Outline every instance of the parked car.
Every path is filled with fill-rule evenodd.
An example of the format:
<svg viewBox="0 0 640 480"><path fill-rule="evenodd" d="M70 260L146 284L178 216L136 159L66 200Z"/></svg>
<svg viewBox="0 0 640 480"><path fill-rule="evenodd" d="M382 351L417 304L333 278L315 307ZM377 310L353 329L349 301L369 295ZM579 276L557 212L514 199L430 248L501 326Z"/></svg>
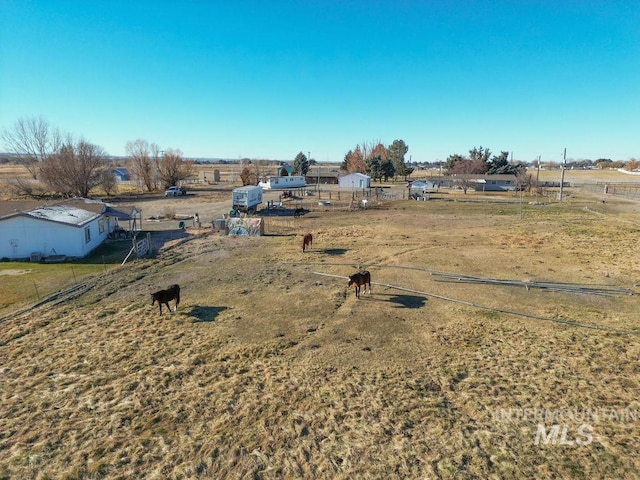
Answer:
<svg viewBox="0 0 640 480"><path fill-rule="evenodd" d="M174 186L170 186L165 192L165 197L186 195L186 188L182 187Z"/></svg>

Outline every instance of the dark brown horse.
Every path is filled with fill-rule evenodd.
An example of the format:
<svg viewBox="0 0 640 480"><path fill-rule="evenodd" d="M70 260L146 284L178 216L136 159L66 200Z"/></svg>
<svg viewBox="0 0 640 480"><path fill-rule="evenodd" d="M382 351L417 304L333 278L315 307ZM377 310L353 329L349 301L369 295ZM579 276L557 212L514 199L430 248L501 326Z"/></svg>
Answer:
<svg viewBox="0 0 640 480"><path fill-rule="evenodd" d="M360 298L360 287L364 285L366 294L367 286L371 295L371 277L369 271L362 271L349 276L348 287L355 284L355 294L357 298Z"/></svg>
<svg viewBox="0 0 640 480"><path fill-rule="evenodd" d="M313 238L311 233L306 233L303 238L302 243L302 251L305 252L305 249L311 247L313 242Z"/></svg>
<svg viewBox="0 0 640 480"><path fill-rule="evenodd" d="M151 294L152 303L150 304L153 305L157 301L159 305L160 315L162 314L162 306L164 303L171 312L169 301L175 300L175 311L177 311L177 308L180 302L180 289L179 285L175 284L170 286L165 290L161 290L157 292Z"/></svg>

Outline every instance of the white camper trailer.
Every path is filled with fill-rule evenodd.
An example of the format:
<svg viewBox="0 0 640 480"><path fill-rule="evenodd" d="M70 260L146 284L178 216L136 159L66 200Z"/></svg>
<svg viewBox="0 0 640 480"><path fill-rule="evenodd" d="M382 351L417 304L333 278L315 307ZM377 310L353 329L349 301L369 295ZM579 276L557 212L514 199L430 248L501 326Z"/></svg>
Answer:
<svg viewBox="0 0 640 480"><path fill-rule="evenodd" d="M242 212L254 212L258 205L262 203L262 188L259 186L249 186L251 185L237 188L232 191L233 201L233 209Z"/></svg>

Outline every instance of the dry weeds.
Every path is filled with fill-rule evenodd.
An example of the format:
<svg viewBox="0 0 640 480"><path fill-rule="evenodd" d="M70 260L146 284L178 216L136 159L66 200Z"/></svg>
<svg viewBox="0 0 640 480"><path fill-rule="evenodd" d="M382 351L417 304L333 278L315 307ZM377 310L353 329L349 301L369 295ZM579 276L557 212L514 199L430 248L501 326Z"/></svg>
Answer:
<svg viewBox="0 0 640 480"><path fill-rule="evenodd" d="M581 408L640 409L637 394L640 383L637 296L599 297L484 285L441 283L428 269L489 277L635 286L639 266L638 225L617 220L630 218L629 204L603 206L585 199L562 206L526 207L521 220L518 206L444 202L395 202L368 211L311 213L293 227L275 222L263 238L229 238L211 234L161 251L156 259L136 262L98 277L94 288L70 304L41 308L7 321L0 328L0 478L639 478L639 420L590 419L594 440L586 445L535 445L537 421L498 415L504 410ZM382 283L473 302L478 304L635 332L632 336L586 329L512 315L383 287ZM181 284L183 299L178 312L161 316L149 305L149 292L172 283ZM372 272L373 293L357 300L341 279L316 275L314 271L343 276L364 265ZM314 232L313 249L303 254L299 245L302 231ZM564 421L575 440L579 421Z"/></svg>

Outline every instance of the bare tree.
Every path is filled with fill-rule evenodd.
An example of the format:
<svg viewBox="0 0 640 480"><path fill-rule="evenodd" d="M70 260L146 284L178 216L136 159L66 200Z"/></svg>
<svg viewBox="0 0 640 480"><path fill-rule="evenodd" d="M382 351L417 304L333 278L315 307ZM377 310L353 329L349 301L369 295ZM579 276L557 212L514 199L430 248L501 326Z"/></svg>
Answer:
<svg viewBox="0 0 640 480"><path fill-rule="evenodd" d="M265 179L270 175L269 170L272 166L272 162L268 160L252 160L251 162L254 167L256 179L254 185L257 185L260 180Z"/></svg>
<svg viewBox="0 0 640 480"><path fill-rule="evenodd" d="M372 141L364 141L359 145L355 148L359 148L362 153L365 163L369 160L374 157L378 146L381 145L383 149L382 142L378 140Z"/></svg>
<svg viewBox="0 0 640 480"><path fill-rule="evenodd" d="M133 177L140 181L143 187L152 192L156 188L155 176L155 167L156 163L152 161L151 157L152 153L149 145L146 140L139 139L127 142L125 147L128 157L128 165Z"/></svg>
<svg viewBox="0 0 640 480"><path fill-rule="evenodd" d="M624 168L628 171L635 171L639 169L640 167L640 163L637 159L632 157L625 164Z"/></svg>
<svg viewBox="0 0 640 480"><path fill-rule="evenodd" d="M389 158L387 150L380 141L376 141L366 142L356 145L354 149L349 151L345 156L341 169L345 170L350 173L354 172L365 173L368 171L368 163L377 157L380 161L386 162Z"/></svg>
<svg viewBox="0 0 640 480"><path fill-rule="evenodd" d="M58 129L54 129L43 117L19 118L12 127L3 131L1 137L5 148L9 151L19 156L21 162L25 167L33 179L37 179L41 163L58 150L62 142L62 137Z"/></svg>
<svg viewBox="0 0 640 480"><path fill-rule="evenodd" d="M248 166L244 166L240 174L240 178L243 186L248 185L255 185L258 183L256 173Z"/></svg>
<svg viewBox="0 0 640 480"><path fill-rule="evenodd" d="M41 168L41 176L44 183L55 192L65 195L75 195L87 198L91 189L100 184L100 179L102 172L107 166L106 154L102 148L83 139L75 142L69 136L55 154L49 156L43 162Z"/></svg>
<svg viewBox="0 0 640 480"><path fill-rule="evenodd" d="M117 180L115 174L110 168L106 168L101 171L99 179L99 185L109 197L112 193L117 191Z"/></svg>
<svg viewBox="0 0 640 480"><path fill-rule="evenodd" d="M178 182L185 180L194 174L193 163L189 161L184 161L182 152L180 150L168 149L157 161L157 169L159 178L165 188L178 184Z"/></svg>
<svg viewBox="0 0 640 480"><path fill-rule="evenodd" d="M43 184L37 180L17 177L8 181L9 188L13 195L18 197L25 196L36 198L43 196L46 192Z"/></svg>
<svg viewBox="0 0 640 480"><path fill-rule="evenodd" d="M462 159L455 163L455 164L449 171L450 174L455 177L455 183L459 185L463 190L464 194L467 194L467 190L473 186L474 184L473 178L480 174L484 173L484 161L481 159L472 160L468 159Z"/></svg>
<svg viewBox="0 0 640 480"><path fill-rule="evenodd" d="M516 175L516 181L518 190L525 190L528 192L530 192L533 186L537 187L537 184L532 174L527 173L525 169L519 171Z"/></svg>

